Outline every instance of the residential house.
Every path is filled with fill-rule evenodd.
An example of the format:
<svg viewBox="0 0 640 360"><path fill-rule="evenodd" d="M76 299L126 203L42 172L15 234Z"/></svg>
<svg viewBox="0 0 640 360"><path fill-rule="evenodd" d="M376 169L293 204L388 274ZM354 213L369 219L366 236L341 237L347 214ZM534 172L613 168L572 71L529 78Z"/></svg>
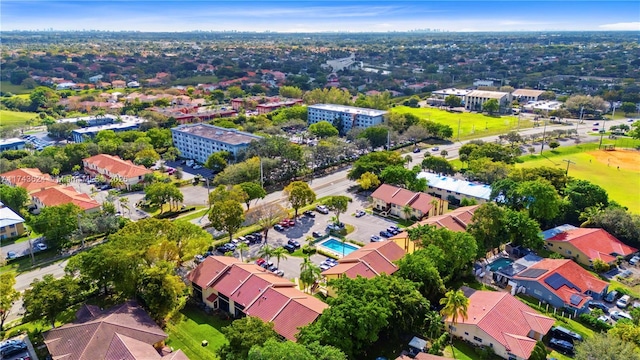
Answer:
<svg viewBox="0 0 640 360"><path fill-rule="evenodd" d="M122 89L126 88L126 81L122 80L115 80L111 82L112 87L115 89L122 88Z"/></svg>
<svg viewBox="0 0 640 360"><path fill-rule="evenodd" d="M143 166L134 164L134 163L128 160L123 160L119 157L106 154L99 154L82 160L83 164L84 172L92 176L103 175L107 181L116 178L118 178L123 181L126 188L129 188L133 185L140 183L144 180L144 176L153 172Z"/></svg>
<svg viewBox="0 0 640 360"><path fill-rule="evenodd" d="M474 90L466 95L464 101L465 109L472 111L482 111L484 103L492 99L498 100L499 108L499 113L505 113L511 111L511 104L512 98L511 94L504 92L490 91L478 90Z"/></svg>
<svg viewBox="0 0 640 360"><path fill-rule="evenodd" d="M470 223L475 212L480 205L475 205L471 206L461 207L448 213L427 218L420 221L410 226L409 229L419 226L431 225L437 228L445 228L452 231L464 232ZM403 249L406 253L413 253L416 249L421 247L421 241L409 241L408 232L403 230L402 232L390 238L390 240L394 242Z"/></svg>
<svg viewBox="0 0 640 360"><path fill-rule="evenodd" d="M250 133L244 132L234 129L224 128L207 124L190 124L188 125L181 125L171 129L174 145L179 150L182 157L195 160L200 163L205 163L209 156L215 152L226 151L235 157L243 149L247 148L251 142L261 139L261 137Z"/></svg>
<svg viewBox="0 0 640 360"><path fill-rule="evenodd" d="M203 302L208 308L224 310L235 317L252 316L260 318L264 321L273 323L275 331L284 338L293 341L300 328L313 322L329 306L318 299L297 289L295 284L272 273L254 264L243 263L235 258L219 256L209 256L193 270L188 274L187 278L191 283L194 297Z"/></svg>
<svg viewBox="0 0 640 360"><path fill-rule="evenodd" d="M428 172L420 172L416 177L428 179L428 193L438 198L444 199L453 204L458 204L465 199L481 204L489 201L492 189L489 185L467 181Z"/></svg>
<svg viewBox="0 0 640 360"><path fill-rule="evenodd" d="M511 94L514 99L521 103L526 103L534 101L539 101L539 97L544 93L544 90L526 89L515 89Z"/></svg>
<svg viewBox="0 0 640 360"><path fill-rule="evenodd" d="M526 294L557 308L565 308L577 314L587 311L588 303L592 300L600 300L606 295L608 288L608 283L596 277L571 260L561 259L543 259L514 276L513 280L517 283L516 291L524 290Z"/></svg>
<svg viewBox="0 0 640 360"><path fill-rule="evenodd" d="M56 186L32 193L31 195L32 203L35 206L36 212L47 206L57 206L72 203L78 206L87 213L98 211L100 209L100 205L97 201L86 194L78 192L73 186Z"/></svg>
<svg viewBox="0 0 640 360"><path fill-rule="evenodd" d="M346 277L354 279L359 276L367 278L371 278L383 274L391 275L399 268L393 263L405 256L405 251L392 241L382 241L380 242L372 242L354 251L338 260L338 265L323 271L322 275L328 280Z"/></svg>
<svg viewBox="0 0 640 360"><path fill-rule="evenodd" d="M308 122L310 125L322 121L327 121L332 123L336 120L342 121L345 133L353 128L366 128L384 123L384 116L388 111L331 104L315 104L307 107L308 117Z"/></svg>
<svg viewBox="0 0 640 360"><path fill-rule="evenodd" d="M43 333L44 341L53 360L107 360L116 359L139 360L188 360L187 356L180 350L163 355L159 350L163 350L164 341L168 336L137 303L131 301L102 311L98 306L90 305L83 305L76 313L76 320L70 323Z"/></svg>
<svg viewBox="0 0 640 360"><path fill-rule="evenodd" d="M5 185L16 186L26 189L29 194L35 192L60 185L47 174L43 174L38 168L21 168L0 174L0 178Z"/></svg>
<svg viewBox="0 0 640 360"><path fill-rule="evenodd" d="M443 214L445 209L448 207L448 202L440 199L435 198L425 193L412 191L387 184L383 184L371 194L373 201L373 208L388 215L393 215L405 220L414 218L419 219Z"/></svg>
<svg viewBox="0 0 640 360"><path fill-rule="evenodd" d="M0 139L0 152L11 150L20 150L24 149L26 143L23 139L17 138L9 138L7 139Z"/></svg>
<svg viewBox="0 0 640 360"><path fill-rule="evenodd" d="M21 236L25 232L25 228L24 224L25 220L18 214L11 209L7 207L0 201L0 240L8 239Z"/></svg>
<svg viewBox="0 0 640 360"><path fill-rule="evenodd" d="M599 259L608 264L612 265L616 263L618 257L629 257L639 250L623 243L603 229L593 228L577 228L570 225L565 225L565 230L552 236L544 235L546 248L567 258L570 258L586 266L592 266L595 259Z"/></svg>
<svg viewBox="0 0 640 360"><path fill-rule="evenodd" d="M528 360L537 342L541 341L554 324L555 319L542 315L510 294L504 292L486 291L478 291L468 288L462 288L469 300L466 317L459 317L454 325L450 316L444 321L454 335L477 346L485 346L490 348L501 358L512 360Z"/></svg>

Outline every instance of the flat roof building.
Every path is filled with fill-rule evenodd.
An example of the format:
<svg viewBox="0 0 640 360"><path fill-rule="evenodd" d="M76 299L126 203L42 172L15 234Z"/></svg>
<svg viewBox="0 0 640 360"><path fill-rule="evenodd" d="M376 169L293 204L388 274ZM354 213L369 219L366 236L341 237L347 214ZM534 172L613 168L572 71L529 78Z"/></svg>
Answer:
<svg viewBox="0 0 640 360"><path fill-rule="evenodd" d="M425 178L428 182L428 193L449 201L450 203L452 199L459 201L465 198L472 200L475 200L479 203L483 203L489 200L492 190L490 186L485 184L471 182L444 176L437 174L426 172L422 172L417 175L418 178Z"/></svg>
<svg viewBox="0 0 640 360"><path fill-rule="evenodd" d="M365 128L377 125L382 124L384 120L384 116L388 111L349 106L330 104L315 104L307 107L308 111L308 121L310 125L322 121L327 121L332 123L337 119L343 120L344 132L346 132L353 128Z"/></svg>
<svg viewBox="0 0 640 360"><path fill-rule="evenodd" d="M465 96L464 103L466 110L475 111L482 111L483 104L489 100L494 99L498 101L499 107L499 112L504 113L511 110L511 102L512 98L511 94L504 92L492 91L474 90L469 93Z"/></svg>
<svg viewBox="0 0 640 360"><path fill-rule="evenodd" d="M0 139L0 151L15 150L19 150L24 149L25 145L25 141L19 138L10 138L8 139Z"/></svg>
<svg viewBox="0 0 640 360"><path fill-rule="evenodd" d="M543 90L527 89L516 89L511 93L512 97L520 102L538 101L540 96L545 92Z"/></svg>
<svg viewBox="0 0 640 360"><path fill-rule="evenodd" d="M174 145L180 152L182 157L195 160L203 164L213 152L226 151L236 157L238 152L246 147L253 141L261 139L263 137L234 129L224 128L207 124L186 124L171 129Z"/></svg>
<svg viewBox="0 0 640 360"><path fill-rule="evenodd" d="M87 138L92 138L96 136L98 132L105 130L112 130L116 132L134 130L138 129L142 121L140 122L128 122L109 124L77 129L73 130L72 133L73 141L77 143L81 143Z"/></svg>

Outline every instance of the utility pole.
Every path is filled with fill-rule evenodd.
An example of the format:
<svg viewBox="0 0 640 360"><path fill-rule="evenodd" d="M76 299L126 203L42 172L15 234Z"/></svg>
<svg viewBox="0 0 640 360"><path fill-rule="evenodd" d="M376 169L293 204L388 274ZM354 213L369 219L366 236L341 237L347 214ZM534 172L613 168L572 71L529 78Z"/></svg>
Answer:
<svg viewBox="0 0 640 360"><path fill-rule="evenodd" d="M572 161L567 159L563 159L564 162L567 162L567 166L565 175L569 176L568 175L568 173L570 164L576 164L576 163Z"/></svg>
<svg viewBox="0 0 640 360"><path fill-rule="evenodd" d="M390 151L390 130L387 130L387 150Z"/></svg>
<svg viewBox="0 0 640 360"><path fill-rule="evenodd" d="M540 153L541 155L544 147L545 142L546 128L546 121L543 120L544 124L543 133L543 137L541 147Z"/></svg>
<svg viewBox="0 0 640 360"><path fill-rule="evenodd" d="M264 187L264 181L263 166L262 159L260 156L260 175L261 187L265 188Z"/></svg>
<svg viewBox="0 0 640 360"><path fill-rule="evenodd" d="M81 225L81 214L77 214L78 224L78 229L80 234L81 242L81 248L84 249L85 245L85 241L82 230Z"/></svg>
<svg viewBox="0 0 640 360"><path fill-rule="evenodd" d="M460 141L460 131L461 123L461 119L459 119L458 126L458 141Z"/></svg>

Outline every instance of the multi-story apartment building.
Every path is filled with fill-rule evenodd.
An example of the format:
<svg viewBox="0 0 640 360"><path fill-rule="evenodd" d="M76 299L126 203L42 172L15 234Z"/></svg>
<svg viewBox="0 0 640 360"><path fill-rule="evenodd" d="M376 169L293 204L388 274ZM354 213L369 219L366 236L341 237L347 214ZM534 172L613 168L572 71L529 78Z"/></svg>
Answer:
<svg viewBox="0 0 640 360"><path fill-rule="evenodd" d="M511 110L511 106L512 97L510 93L493 91L474 90L466 95L464 103L466 110L475 111L482 111L483 104L491 99L496 99L500 107L499 110L500 113L505 113Z"/></svg>
<svg viewBox="0 0 640 360"><path fill-rule="evenodd" d="M337 119L341 119L345 132L353 128L365 128L384 123L384 116L388 111L331 104L317 104L308 106L308 121L310 125L322 121L327 121L332 123Z"/></svg>
<svg viewBox="0 0 640 360"><path fill-rule="evenodd" d="M247 147L253 141L260 139L262 137L234 129L223 128L207 124L189 124L185 125L181 125L172 129L172 133L174 145L180 152L182 157L194 160L203 164L213 152L226 151L236 157L239 151Z"/></svg>

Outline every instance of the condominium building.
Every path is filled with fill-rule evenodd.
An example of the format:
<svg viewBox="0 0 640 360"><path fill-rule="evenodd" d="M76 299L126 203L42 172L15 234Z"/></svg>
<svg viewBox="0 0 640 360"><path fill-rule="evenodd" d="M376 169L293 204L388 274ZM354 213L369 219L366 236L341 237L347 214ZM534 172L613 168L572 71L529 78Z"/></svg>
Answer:
<svg viewBox="0 0 640 360"><path fill-rule="evenodd" d="M330 104L318 104L308 106L308 121L310 125L322 121L326 121L333 123L337 118L342 120L345 132L353 128L365 128L384 123L384 116L388 111L331 104Z"/></svg>
<svg viewBox="0 0 640 360"><path fill-rule="evenodd" d="M259 136L234 129L223 128L207 124L189 124L176 127L171 130L173 138L174 146L179 150L182 157L194 160L203 164L213 152L226 151L235 157L240 150L244 149L253 141L261 139Z"/></svg>

